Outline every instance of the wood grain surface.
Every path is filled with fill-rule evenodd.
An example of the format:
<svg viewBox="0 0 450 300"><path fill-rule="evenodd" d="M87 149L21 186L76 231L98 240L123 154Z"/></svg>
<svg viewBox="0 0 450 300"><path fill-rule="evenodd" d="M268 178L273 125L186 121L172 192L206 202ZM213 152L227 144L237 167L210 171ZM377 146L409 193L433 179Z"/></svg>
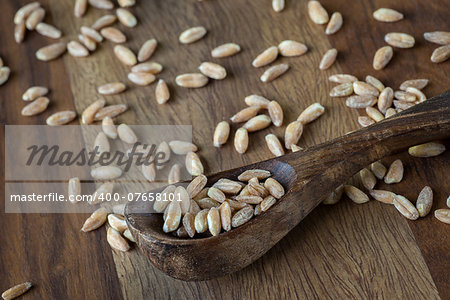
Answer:
<svg viewBox="0 0 450 300"><path fill-rule="evenodd" d="M117 120L131 124L192 124L194 142L198 144L207 174L271 158L263 137L270 132L282 137L284 128L270 128L251 135L249 151L240 157L229 142L219 150L211 145L215 125L245 107L243 100L248 94L259 94L278 101L284 109L286 123L293 121L310 103L321 102L327 111L320 119L306 127L299 146L309 147L359 128L357 116L365 112L345 108L344 99L332 99L327 95L332 86L326 78L333 73L351 73L362 79L367 75L373 75L395 90L402 81L413 78L429 78L431 83L424 90L428 97L434 96L450 88L450 63L432 64L429 58L436 45L425 42L422 32L449 29L450 1L387 1L366 0L354 2L325 0L321 1L329 12L340 11L344 18L344 27L333 36L325 36L323 26L312 24L306 13L306 1L286 1L286 9L280 13L273 12L269 1L141 1L132 9L140 23L132 29L117 25L128 37L127 45L136 51L145 40L156 37L160 44L153 58L165 67L159 76L169 82L172 98L166 105L157 105L154 96L154 85L139 88L126 81L128 70L114 57L111 42L104 42L94 54L87 58L77 59L67 55L48 64L35 60L35 51L52 40L28 32L24 44L14 43L12 18L15 12L25 1L3 1L0 22L0 55L13 72L8 83L0 88L1 132L4 141L4 124L44 124L48 115L59 110L75 108L79 113L98 97L96 87L106 82L120 80L130 86L124 94L105 97L108 104L127 103L131 109ZM103 228L87 235L78 231L87 215L26 215L6 214L1 209L0 291L23 281L32 281L36 285L23 299L58 298L81 299L152 299L185 298L211 299L224 298L369 298L450 299L450 248L448 227L431 216L413 222L405 219L392 207L373 201L360 206L344 199L335 206L320 206L263 257L243 270L215 280L200 282L183 282L169 277L153 267L136 248L124 254L109 249ZM388 189L414 200L424 185L430 185L435 193L434 209L443 208L450 189L448 173L450 155L448 151L437 157L424 159L412 158L406 153L384 159L386 165L398 157L405 163L405 177L401 183L389 186L380 183L378 187ZM308 45L310 51L304 56L276 60L288 63L292 69L272 83L262 84L258 78L264 71L251 66L252 59L263 50L286 39L298 40ZM62 29L65 42L75 39L81 25L89 25L106 11L90 8L84 19L73 18L73 0L41 1L47 12L46 21ZM224 80L211 82L203 89L189 90L175 87L175 75L195 71L202 61L213 61L226 66L229 76ZM375 71L371 67L374 51L384 45L384 34L391 31L408 32L417 39L413 49L395 49L394 58L385 70ZM38 117L26 118L19 116L23 106L21 95L30 85L45 85L50 87L52 104L47 112ZM405 13L405 20L392 24L376 22L370 15L378 7L391 7ZM209 31L204 39L191 45L178 44L178 35L188 27L203 25ZM242 53L226 59L211 59L210 50L226 41L241 44ZM327 71L320 71L318 67L322 54L332 46L339 51L337 63Z"/></svg>

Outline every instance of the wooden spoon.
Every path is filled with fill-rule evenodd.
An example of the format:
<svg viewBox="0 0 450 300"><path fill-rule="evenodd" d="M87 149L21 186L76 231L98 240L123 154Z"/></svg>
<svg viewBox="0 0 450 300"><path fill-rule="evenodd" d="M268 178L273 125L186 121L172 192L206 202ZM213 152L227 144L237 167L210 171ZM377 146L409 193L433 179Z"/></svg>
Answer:
<svg viewBox="0 0 450 300"><path fill-rule="evenodd" d="M242 226L214 237L187 239L180 239L162 231L163 224L162 215L150 213L153 202L139 201L128 203L125 209L126 218L130 229L139 247L155 266L172 277L187 281L196 280L204 280L225 275L243 268L255 261L270 249L304 218L334 190L367 165L384 157L401 151L410 146L450 137L450 90L444 94L426 101L381 122L303 151L290 154L239 168L218 173L208 177L208 186L221 178L236 179L239 174L248 169L263 169L271 171L274 178L284 185L287 194L266 212L252 219Z"/></svg>

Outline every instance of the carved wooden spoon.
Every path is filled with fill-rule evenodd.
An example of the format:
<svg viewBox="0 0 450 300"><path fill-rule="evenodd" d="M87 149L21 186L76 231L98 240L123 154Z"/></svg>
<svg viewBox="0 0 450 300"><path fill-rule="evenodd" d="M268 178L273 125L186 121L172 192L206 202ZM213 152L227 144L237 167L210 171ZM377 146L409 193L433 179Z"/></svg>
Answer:
<svg viewBox="0 0 450 300"><path fill-rule="evenodd" d="M246 170L255 168L269 170L278 181L285 187L286 193L277 203L266 212L252 219L242 226L214 237L187 239L181 239L162 232L163 219L161 214L148 213L153 203L140 201L128 203L125 210L126 218L130 229L140 248L155 266L172 277L187 281L196 280L204 280L225 275L243 268L255 261L270 249L304 218L335 189L353 175L369 164L382 158L400 151L410 146L450 137L450 90L444 94L426 101L381 122L303 151L290 154L239 168L218 173L208 177L208 186L221 178L236 179L239 174Z"/></svg>

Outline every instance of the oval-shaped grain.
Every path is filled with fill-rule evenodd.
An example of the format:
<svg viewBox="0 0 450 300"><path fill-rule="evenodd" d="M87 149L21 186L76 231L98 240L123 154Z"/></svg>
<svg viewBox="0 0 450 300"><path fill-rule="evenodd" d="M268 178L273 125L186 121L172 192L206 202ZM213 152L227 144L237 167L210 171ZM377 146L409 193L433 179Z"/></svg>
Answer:
<svg viewBox="0 0 450 300"><path fill-rule="evenodd" d="M238 176L238 180L243 181L248 181L253 178L257 178L258 180L262 180L267 178L271 176L271 172L266 170L258 169L251 169L245 171Z"/></svg>
<svg viewBox="0 0 450 300"><path fill-rule="evenodd" d="M449 224L450 224L450 209L437 209L439 210L435 210L434 215L438 220L444 223Z"/></svg>
<svg viewBox="0 0 450 300"><path fill-rule="evenodd" d="M208 77L204 76L203 74L197 73L188 73L186 74L178 75L176 78L176 82L178 86L189 88L199 88L205 86L208 82Z"/></svg>
<svg viewBox="0 0 450 300"><path fill-rule="evenodd" d="M91 170L91 175L94 179L103 180L108 180L115 179L121 176L123 171L119 168L114 166L100 166L102 167L98 167Z"/></svg>
<svg viewBox="0 0 450 300"><path fill-rule="evenodd" d="M194 144L190 142L175 140L169 142L169 145L172 151L173 152L178 155L185 155L190 152L196 152L198 149L198 147Z"/></svg>
<svg viewBox="0 0 450 300"><path fill-rule="evenodd" d="M377 98L371 95L365 95L359 96L361 95L356 95L354 96L348 97L346 100L346 106L350 107L351 108L366 108L366 107L375 105L377 101Z"/></svg>
<svg viewBox="0 0 450 300"><path fill-rule="evenodd" d="M193 198L199 194L202 189L206 186L207 182L207 177L202 174L193 179L189 184L186 189L186 190L191 198Z"/></svg>
<svg viewBox="0 0 450 300"><path fill-rule="evenodd" d="M343 19L342 14L338 12L334 12L332 15L328 24L325 31L326 34L329 35L336 33L338 31L339 31L343 24Z"/></svg>
<svg viewBox="0 0 450 300"><path fill-rule="evenodd" d="M380 94L378 98L378 103L377 101L378 108L381 112L386 113L387 109L391 107L393 102L394 95L394 91L390 87L386 87Z"/></svg>
<svg viewBox="0 0 450 300"><path fill-rule="evenodd" d="M370 190L369 192L372 197L376 200L387 204L393 204L393 201L396 195L396 194L389 191L383 190Z"/></svg>
<svg viewBox="0 0 450 300"><path fill-rule="evenodd" d="M128 66L133 66L137 63L137 59L135 54L134 54L132 50L125 46L121 45L116 45L114 48L114 52L117 58L124 64Z"/></svg>
<svg viewBox="0 0 450 300"><path fill-rule="evenodd" d="M193 27L186 30L180 34L179 38L179 42L183 44L189 44L197 41L204 37L206 35L207 31L204 27L200 26L196 27Z"/></svg>
<svg viewBox="0 0 450 300"><path fill-rule="evenodd" d="M308 4L308 12L309 16L314 23L319 24L324 24L328 23L329 19L329 16L327 12L323 7L319 1L309 1Z"/></svg>
<svg viewBox="0 0 450 300"><path fill-rule="evenodd" d="M425 186L421 191L418 196L416 203L416 207L420 217L425 217L431 210L433 202L433 193L432 189L428 186Z"/></svg>
<svg viewBox="0 0 450 300"><path fill-rule="evenodd" d="M50 101L47 97L40 97L35 100L27 105L22 109L21 114L24 116L33 116L41 113L46 110Z"/></svg>
<svg viewBox="0 0 450 300"><path fill-rule="evenodd" d="M69 110L65 110L67 111L62 111L55 113L48 117L46 121L47 125L53 126L64 125L74 120L76 116L76 112Z"/></svg>
<svg viewBox="0 0 450 300"><path fill-rule="evenodd" d="M103 38L101 34L96 30L92 28L86 26L82 26L80 29L80 30L83 35L87 36L95 41L99 43L103 41Z"/></svg>
<svg viewBox="0 0 450 300"><path fill-rule="evenodd" d="M378 179L382 180L386 174L387 170L387 169L380 161L376 161L378 162L375 162L370 165L370 168L373 173Z"/></svg>
<svg viewBox="0 0 450 300"><path fill-rule="evenodd" d="M240 128L236 131L234 141L234 146L237 152L241 154L245 153L247 151L249 139L248 136L248 131L244 128Z"/></svg>
<svg viewBox="0 0 450 300"><path fill-rule="evenodd" d="M358 123L363 127L367 127L374 124L375 122L372 118L365 116L359 116L358 119Z"/></svg>
<svg viewBox="0 0 450 300"><path fill-rule="evenodd" d="M119 21L124 25L131 28L136 26L137 24L137 20L135 16L128 10L123 8L119 8L116 10L116 14Z"/></svg>
<svg viewBox="0 0 450 300"><path fill-rule="evenodd" d="M228 139L230 131L230 126L228 122L224 121L218 123L215 130L213 140L213 144L215 147L219 147L224 144L225 144Z"/></svg>
<svg viewBox="0 0 450 300"><path fill-rule="evenodd" d="M253 216L254 211L252 207L244 207L235 213L232 218L232 227L237 227L241 226L250 220Z"/></svg>
<svg viewBox="0 0 450 300"><path fill-rule="evenodd" d="M211 56L215 58L222 58L231 56L240 52L241 50L240 46L238 44L232 43L227 43L214 48L211 52Z"/></svg>
<svg viewBox="0 0 450 300"><path fill-rule="evenodd" d="M57 58L63 54L66 50L66 44L62 42L58 42L44 47L39 49L36 53L36 57L38 60L45 61L49 61Z"/></svg>
<svg viewBox="0 0 450 300"><path fill-rule="evenodd" d="M278 46L278 48L280 55L287 57L299 56L305 54L308 50L307 46L304 44L296 41L290 40L286 40L281 42Z"/></svg>
<svg viewBox="0 0 450 300"><path fill-rule="evenodd" d="M360 204L365 203L369 201L369 197L363 192L359 189L351 185L345 185L344 188L344 190L347 196L355 203Z"/></svg>
<svg viewBox="0 0 450 300"><path fill-rule="evenodd" d="M361 180L362 183L365 188L370 191L371 190L375 187L377 181L374 175L371 171L366 168L363 168L359 173Z"/></svg>
<svg viewBox="0 0 450 300"><path fill-rule="evenodd" d="M157 43L156 39L149 39L151 40L147 40L141 47L138 53L138 61L141 62L147 61L153 54L156 49L157 45Z"/></svg>
<svg viewBox="0 0 450 300"><path fill-rule="evenodd" d="M384 39L386 43L394 47L401 48L410 48L414 47L415 41L414 37L408 34L404 33L393 32L385 35Z"/></svg>
<svg viewBox="0 0 450 300"><path fill-rule="evenodd" d="M434 63L440 63L446 61L450 56L450 44L448 45L446 45L436 48L433 52L431 56L431 61Z"/></svg>
<svg viewBox="0 0 450 300"><path fill-rule="evenodd" d="M96 148L98 152L96 153L99 155L101 155L103 153L108 153L110 150L110 146L109 141L107 137L104 133L105 132L99 132L96 137L94 143L94 148Z"/></svg>
<svg viewBox="0 0 450 300"><path fill-rule="evenodd" d="M70 55L74 56L75 57L85 57L89 55L89 51L88 50L85 46L80 43L76 41L72 41L67 44L67 49Z"/></svg>
<svg viewBox="0 0 450 300"><path fill-rule="evenodd" d="M407 91L405 90L409 87L413 87L417 89L421 90L427 86L429 81L428 79L410 79L412 80L407 80L402 83L399 88L400 90Z"/></svg>
<svg viewBox="0 0 450 300"><path fill-rule="evenodd" d="M278 55L278 47L274 46L271 46L265 50L254 59L252 63L253 67L259 68L260 67L267 65L276 60L276 59Z"/></svg>
<svg viewBox="0 0 450 300"><path fill-rule="evenodd" d="M270 82L284 74L284 73L288 71L289 67L289 65L287 64L277 64L279 65L275 65L269 68L261 75L260 80L265 83L268 82Z"/></svg>
<svg viewBox="0 0 450 300"><path fill-rule="evenodd" d="M204 170L203 166L199 157L196 153L192 152L190 152L186 154L185 165L186 163L186 168L187 172L193 176L198 176L202 174L203 174Z"/></svg>
<svg viewBox="0 0 450 300"><path fill-rule="evenodd" d="M371 106L365 108L367 115L377 122L379 122L383 120L385 118L383 114L377 109Z"/></svg>
<svg viewBox="0 0 450 300"><path fill-rule="evenodd" d="M264 183L264 187L268 190L271 195L277 199L280 199L285 193L285 191L282 185L276 180L272 178L268 178Z"/></svg>
<svg viewBox="0 0 450 300"><path fill-rule="evenodd" d="M111 82L113 83L108 83L98 87L98 93L102 94L103 95L113 95L118 94L122 92L126 89L126 85L120 82Z"/></svg>
<svg viewBox="0 0 450 300"><path fill-rule="evenodd" d="M303 132L303 126L302 122L298 121L294 121L289 124L286 128L285 133L285 145L286 149L291 149L293 144L297 144Z"/></svg>
<svg viewBox="0 0 450 300"><path fill-rule="evenodd" d="M102 29L101 28L100 34L106 39L115 43L122 43L126 42L127 38L126 38L125 34L118 29L113 27L106 27Z"/></svg>
<svg viewBox="0 0 450 300"><path fill-rule="evenodd" d="M446 149L445 145L439 142L430 142L422 144L411 147L408 149L408 153L412 156L417 157L432 157L437 156L443 153Z"/></svg>
<svg viewBox="0 0 450 300"><path fill-rule="evenodd" d="M378 79L373 76L369 75L367 75L365 79L366 83L370 84L371 85L376 88L379 92L382 92L385 88L384 84Z"/></svg>
<svg viewBox="0 0 450 300"><path fill-rule="evenodd" d="M108 0L88 0L90 5L96 8L104 10L110 10L114 8L114 3Z"/></svg>
<svg viewBox="0 0 450 300"><path fill-rule="evenodd" d="M179 201L171 201L167 207L166 210L166 218L163 227L163 231L167 233L170 232L175 231L179 227L181 220L182 213L181 212L181 207L179 203Z"/></svg>
<svg viewBox="0 0 450 300"><path fill-rule="evenodd" d="M117 128L118 135L120 139L124 142L129 144L133 144L137 142L137 137L133 130L126 124L122 123Z"/></svg>
<svg viewBox="0 0 450 300"><path fill-rule="evenodd" d="M336 59L338 52L337 50L333 48L334 49L329 49L323 56L320 63L319 68L321 70L325 70L329 68L333 65L336 60Z"/></svg>
<svg viewBox="0 0 450 300"><path fill-rule="evenodd" d="M285 153L280 141L279 140L274 134L269 134L265 136L266 143L271 153L277 157L284 155Z"/></svg>
<svg viewBox="0 0 450 300"><path fill-rule="evenodd" d="M388 46L384 46L376 51L373 61L373 68L376 70L380 70L384 68L389 63L393 56L393 51L392 47Z"/></svg>
<svg viewBox="0 0 450 300"><path fill-rule="evenodd" d="M94 122L95 115L100 109L104 107L105 103L105 100L103 99L98 99L91 104L84 110L82 114L81 119L82 124L90 124Z"/></svg>
<svg viewBox="0 0 450 300"><path fill-rule="evenodd" d="M57 39L61 38L62 34L62 33L59 29L52 25L44 23L40 22L42 23L37 24L36 28L35 29L38 33L42 35L53 39Z"/></svg>
<svg viewBox="0 0 450 300"><path fill-rule="evenodd" d="M396 195L394 198L393 203L396 208L402 215L411 220L415 220L419 218L419 214L417 210L413 204L406 198L400 195Z"/></svg>
<svg viewBox="0 0 450 300"><path fill-rule="evenodd" d="M364 95L371 95L377 97L378 97L379 93L378 89L373 86L372 85L365 82L360 81L356 81L354 82L353 83L353 87L354 93L361 96Z"/></svg>
<svg viewBox="0 0 450 300"><path fill-rule="evenodd" d="M249 95L251 96L247 96L244 101L249 106L258 106L262 108L267 109L270 102L270 100L258 95Z"/></svg>
<svg viewBox="0 0 450 300"><path fill-rule="evenodd" d="M283 121L283 111L281 107L278 102L274 101L271 101L268 106L268 110L270 118L271 118L272 122L276 127L280 127L282 125Z"/></svg>
<svg viewBox="0 0 450 300"><path fill-rule="evenodd" d="M25 24L27 29L30 30L34 30L38 24L44 20L46 12L45 11L43 8L39 7L40 8L35 9L26 20ZM88 1L86 0L81 0L84 1Z"/></svg>
<svg viewBox="0 0 450 300"><path fill-rule="evenodd" d="M395 22L403 19L403 14L395 10L388 8L379 8L373 13L373 17L378 21L383 22Z"/></svg>
<svg viewBox="0 0 450 300"><path fill-rule="evenodd" d="M299 121L304 125L312 122L318 118L325 112L325 108L319 103L314 103L309 106L301 113L297 119L297 121Z"/></svg>
<svg viewBox="0 0 450 300"><path fill-rule="evenodd" d="M198 213L195 217L194 224L195 222L195 228L197 233L202 233L208 230L208 226L207 217L209 210L210 209L204 209Z"/></svg>
<svg viewBox="0 0 450 300"><path fill-rule="evenodd" d="M329 81L342 84L345 83L353 83L353 82L358 80L358 78L352 75L348 74L334 74L336 75L332 75L329 77Z"/></svg>
<svg viewBox="0 0 450 300"><path fill-rule="evenodd" d="M141 86L146 86L154 82L156 79L155 75L151 74L152 73L140 72L132 72L128 74L128 79L135 84Z"/></svg>
<svg viewBox="0 0 450 300"><path fill-rule="evenodd" d="M155 75L161 72L163 68L164 67L160 64L156 62L145 62L136 65L131 68L131 71L134 72L145 72L150 73Z"/></svg>
<svg viewBox="0 0 450 300"><path fill-rule="evenodd" d="M106 106L102 108L95 114L94 121L98 121L102 120L107 117L113 118L119 115L127 110L127 105L123 104L116 104L118 105L114 105Z"/></svg>
<svg viewBox="0 0 450 300"><path fill-rule="evenodd" d="M115 23L117 19L118 18L114 15L104 15L96 20L91 26L91 28L95 30L99 30L103 28L111 25Z"/></svg>
<svg viewBox="0 0 450 300"><path fill-rule="evenodd" d="M102 129L106 136L107 136L112 139L116 139L118 135L117 129L115 125L113 120L109 117L105 117L102 121Z"/></svg>
<svg viewBox="0 0 450 300"><path fill-rule="evenodd" d="M43 86L33 86L29 88L28 88L22 96L22 99L25 101L31 101L44 96L48 93L48 88Z"/></svg>
<svg viewBox="0 0 450 300"><path fill-rule="evenodd" d="M92 39L84 35L80 34L78 36L79 41L88 49L91 51L95 51L97 46L96 42Z"/></svg>
<svg viewBox="0 0 450 300"><path fill-rule="evenodd" d="M170 92L168 87L166 83L163 79L160 79L157 84L155 91L155 95L157 103L159 104L163 104L167 102L169 100L170 96Z"/></svg>
<svg viewBox="0 0 450 300"><path fill-rule="evenodd" d="M2 293L2 299L7 300L15 299L16 298L28 291L32 286L32 283L30 282L26 282L14 286L10 288Z"/></svg>
<svg viewBox="0 0 450 300"><path fill-rule="evenodd" d="M100 207L92 213L90 217L85 221L81 230L84 232L87 232L92 231L102 226L106 221L108 212L107 211L104 207Z"/></svg>
<svg viewBox="0 0 450 300"><path fill-rule="evenodd" d="M353 83L343 83L339 85L334 87L330 92L330 97L344 97L349 96L353 94Z"/></svg>
<svg viewBox="0 0 450 300"><path fill-rule="evenodd" d="M259 115L252 118L245 123L242 127L246 129L249 132L253 132L267 128L271 123L272 122L270 117L266 115Z"/></svg>
<svg viewBox="0 0 450 300"><path fill-rule="evenodd" d="M208 62L203 62L198 68L201 73L208 77L216 80L220 80L225 78L227 74L227 73L224 67L220 65L214 63Z"/></svg>
<svg viewBox="0 0 450 300"><path fill-rule="evenodd" d="M397 183L401 181L403 177L404 169L402 162L400 159L396 159L390 166L387 173L384 178L384 182L388 184Z"/></svg>
<svg viewBox="0 0 450 300"><path fill-rule="evenodd" d="M430 42L442 45L446 45L450 44L450 32L440 31L436 31L432 32L428 32L424 33L424 39Z"/></svg>
<svg viewBox="0 0 450 300"><path fill-rule="evenodd" d="M234 115L229 119L234 123L238 123L245 122L257 115L258 111L259 113L260 107L258 106L252 106L245 108Z"/></svg>

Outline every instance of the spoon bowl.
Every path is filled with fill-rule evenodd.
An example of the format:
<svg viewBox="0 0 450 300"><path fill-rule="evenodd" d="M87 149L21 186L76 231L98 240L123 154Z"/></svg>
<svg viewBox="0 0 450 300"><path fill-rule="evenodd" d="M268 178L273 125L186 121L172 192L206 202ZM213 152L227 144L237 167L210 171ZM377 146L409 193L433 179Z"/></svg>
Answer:
<svg viewBox="0 0 450 300"><path fill-rule="evenodd" d="M384 157L401 151L408 147L438 139L448 138L450 134L450 91L442 95L426 101L379 123L305 150L208 176L208 187L221 178L237 180L238 175L248 169L263 169L271 172L273 178L282 184L286 192L284 196L266 212L253 218L241 226L215 236L182 239L163 232L163 219L161 214L150 213L154 202L138 201L128 203L125 209L125 216L129 227L139 247L155 266L170 276L186 281L211 279L237 271L252 263L268 251L333 191L350 177L369 164ZM152 192L158 193L161 189Z"/></svg>

